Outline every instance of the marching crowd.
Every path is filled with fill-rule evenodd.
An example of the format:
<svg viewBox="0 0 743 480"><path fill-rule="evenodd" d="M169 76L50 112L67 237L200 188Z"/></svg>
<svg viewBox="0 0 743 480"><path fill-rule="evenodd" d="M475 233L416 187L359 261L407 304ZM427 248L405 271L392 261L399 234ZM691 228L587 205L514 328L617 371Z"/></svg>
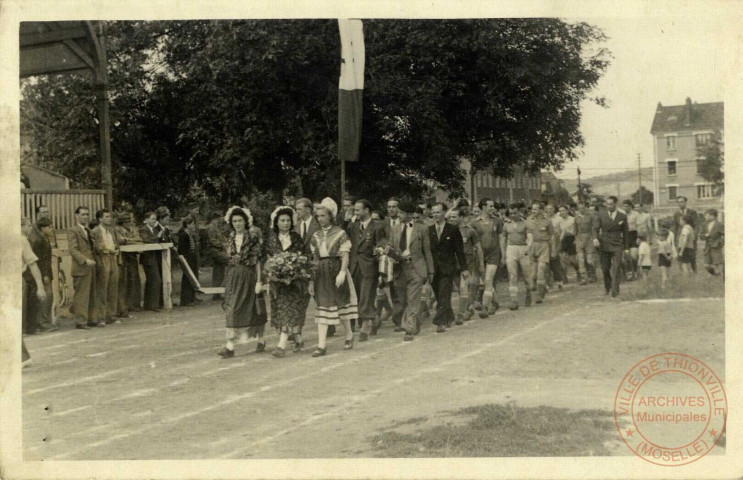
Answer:
<svg viewBox="0 0 743 480"><path fill-rule="evenodd" d="M471 207L465 199L450 207L443 203L415 204L390 198L384 212L374 209L368 200L346 198L340 208L330 197L316 203L305 198L273 210L265 235L255 224L248 208L232 207L225 213L213 213L203 242L213 267L212 286L224 286L224 293L214 295L226 312L226 343L219 353L222 358L234 358L236 345L256 336L258 352L266 351L265 327L268 323L280 333L273 356L285 357L290 340L296 353L304 348L302 334L310 299L314 298L318 344L311 356L325 356L328 337L335 335L336 326L343 326L344 350L377 334L384 321L390 319L405 341L412 341L430 316L438 334L477 315L485 319L499 308L495 293L498 278L508 276L509 309L544 302L548 287L561 289L573 268L580 285L598 282L597 271L600 266L606 295L618 296L621 281L646 278L652 266L651 251L656 249L663 287L667 283L668 269L676 259L687 276L696 272L698 239L704 240L704 266L711 275L724 275L724 229L714 208L705 212L703 221L681 196L672 222L655 225L650 216L627 200L619 207L617 197L609 196L602 205L594 198L577 205L545 205L541 202L502 204L486 198ZM71 309L77 329L85 330L119 322L137 309L160 311L163 307L161 250L121 252L121 245L173 243L184 262L180 306L198 303L198 276L202 241L196 218L189 214L174 233L167 206L145 214L142 225L136 225L130 208L115 213L105 209L96 212L92 228L90 210L82 205L75 210L76 226L67 232L74 292ZM52 322L51 279L56 239L47 207L39 206L35 224L23 218L23 334L45 333L59 328ZM451 305L454 288L459 290L457 306ZM145 274L144 297L140 277L140 264ZM31 359L23 346L23 362Z"/></svg>

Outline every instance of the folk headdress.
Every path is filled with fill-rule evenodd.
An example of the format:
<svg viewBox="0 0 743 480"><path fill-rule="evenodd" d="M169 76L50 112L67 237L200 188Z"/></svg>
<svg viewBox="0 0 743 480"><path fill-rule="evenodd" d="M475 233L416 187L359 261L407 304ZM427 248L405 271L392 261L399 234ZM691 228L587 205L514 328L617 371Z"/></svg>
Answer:
<svg viewBox="0 0 743 480"><path fill-rule="evenodd" d="M330 213L332 218L335 218L338 212L338 206L336 202L330 197L326 197L321 201L320 206L327 209Z"/></svg>
<svg viewBox="0 0 743 480"><path fill-rule="evenodd" d="M230 218L235 210L240 210L245 214L248 219L248 223L247 227L249 228L253 226L253 218L249 209L242 207L237 206L233 206L227 210L225 217L225 221L229 224L230 222Z"/></svg>

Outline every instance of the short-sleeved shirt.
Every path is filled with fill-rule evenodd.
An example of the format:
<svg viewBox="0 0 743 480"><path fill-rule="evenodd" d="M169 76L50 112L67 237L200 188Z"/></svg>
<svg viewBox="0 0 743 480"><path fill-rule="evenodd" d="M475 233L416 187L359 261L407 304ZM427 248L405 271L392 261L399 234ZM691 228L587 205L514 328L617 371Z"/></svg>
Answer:
<svg viewBox="0 0 743 480"><path fill-rule="evenodd" d="M471 273L479 271L479 263L476 252L477 252L476 247L480 242L477 232L470 226L464 225L460 227L460 232L462 236L465 255L468 269Z"/></svg>
<svg viewBox="0 0 743 480"><path fill-rule="evenodd" d="M480 217L470 224L473 229L477 232L485 256L487 257L489 253L500 250L499 236L503 233L503 224L500 219L495 218L487 219Z"/></svg>
<svg viewBox="0 0 743 480"><path fill-rule="evenodd" d="M632 211L626 214L627 216L627 223L628 231L637 231L638 229L638 224L639 216L638 212L634 211Z"/></svg>
<svg viewBox="0 0 743 480"><path fill-rule="evenodd" d="M546 218L544 215L535 216L531 215L526 221L527 233L531 233L534 242L549 242L554 234L554 228L551 220Z"/></svg>
<svg viewBox="0 0 743 480"><path fill-rule="evenodd" d="M576 223L575 218L569 215L565 218L559 215L557 217L557 227L561 233L561 236L576 236Z"/></svg>
<svg viewBox="0 0 743 480"><path fill-rule="evenodd" d="M37 262L38 258L34 253L27 237L24 234L22 237L22 272L25 272L29 266Z"/></svg>
<svg viewBox="0 0 743 480"><path fill-rule="evenodd" d="M576 213L574 218L576 229L577 234L591 234L593 226L594 216L592 213L588 212L584 215L578 212Z"/></svg>
<svg viewBox="0 0 743 480"><path fill-rule="evenodd" d="M651 251L648 242L642 242L639 246L638 253L640 266L652 266Z"/></svg>
<svg viewBox="0 0 743 480"><path fill-rule="evenodd" d="M507 245L527 245L527 226L525 221L521 218L517 220L507 220L504 225L504 230Z"/></svg>

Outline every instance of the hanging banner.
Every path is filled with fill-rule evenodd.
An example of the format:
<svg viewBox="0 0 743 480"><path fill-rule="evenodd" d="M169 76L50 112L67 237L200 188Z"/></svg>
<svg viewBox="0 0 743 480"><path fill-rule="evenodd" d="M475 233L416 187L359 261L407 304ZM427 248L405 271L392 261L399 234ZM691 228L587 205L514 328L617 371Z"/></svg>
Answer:
<svg viewBox="0 0 743 480"><path fill-rule="evenodd" d="M361 138L362 118L362 97L364 82L365 54L362 20L338 19L341 42L341 69L339 85L338 132L338 150L340 162L358 162Z"/></svg>

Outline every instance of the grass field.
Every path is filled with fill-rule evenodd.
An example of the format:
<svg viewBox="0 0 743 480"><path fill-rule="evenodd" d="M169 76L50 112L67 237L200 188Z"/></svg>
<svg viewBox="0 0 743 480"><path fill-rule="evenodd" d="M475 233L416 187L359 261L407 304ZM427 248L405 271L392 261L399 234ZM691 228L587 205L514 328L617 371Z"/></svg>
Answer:
<svg viewBox="0 0 743 480"><path fill-rule="evenodd" d="M608 455L607 443L616 439L616 433L611 412L593 409L575 411L544 406L534 407L521 407L511 404L504 405L488 404L464 408L458 411L455 416L467 418L466 422L459 424L449 422L409 433L401 433L397 431L387 431L370 439L375 448L374 455L382 457L497 457L520 456L575 456ZM403 422L397 426L420 423L423 419L417 418L415 422Z"/></svg>

